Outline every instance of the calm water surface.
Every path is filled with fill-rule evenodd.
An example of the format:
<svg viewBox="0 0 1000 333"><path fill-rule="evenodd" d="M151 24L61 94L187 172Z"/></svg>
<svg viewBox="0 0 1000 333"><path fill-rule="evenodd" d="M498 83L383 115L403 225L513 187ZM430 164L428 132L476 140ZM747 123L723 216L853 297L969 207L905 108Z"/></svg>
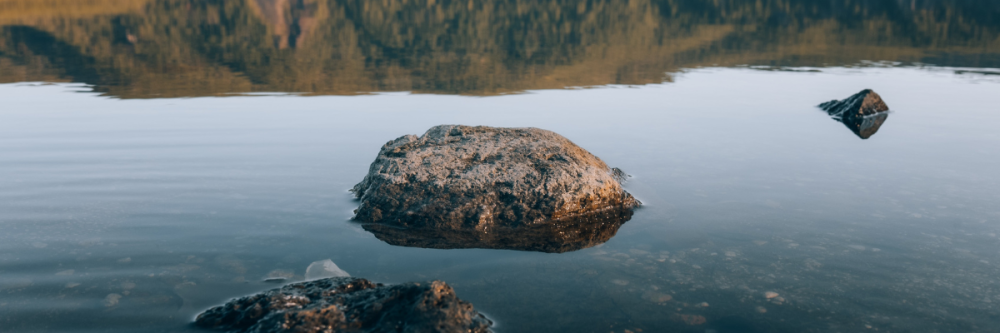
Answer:
<svg viewBox="0 0 1000 333"><path fill-rule="evenodd" d="M498 332L994 332L1000 325L1000 86L997 5L993 2L957 1L832 2L766 1L753 8L723 1L539 2L516 11L517 2L443 3L316 1L93 1L78 8L8 0L0 6L0 112L0 332L196 332L189 324L196 313L235 297L279 286L262 280L277 273L302 278L309 263L329 258L352 275L386 283L440 279L496 322ZM384 142L440 124L538 127L555 131L633 176L624 186L646 204L606 244L566 253L473 249L438 250L388 245L349 220L357 203L346 190L361 180ZM866 87L878 91L892 111L874 134L865 140L815 106L822 102L846 97Z"/></svg>

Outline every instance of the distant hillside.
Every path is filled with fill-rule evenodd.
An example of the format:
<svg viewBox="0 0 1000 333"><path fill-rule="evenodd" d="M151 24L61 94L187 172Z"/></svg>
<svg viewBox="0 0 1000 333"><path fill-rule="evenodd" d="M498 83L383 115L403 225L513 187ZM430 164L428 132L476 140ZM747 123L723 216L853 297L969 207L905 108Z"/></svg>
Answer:
<svg viewBox="0 0 1000 333"><path fill-rule="evenodd" d="M149 0L0 0L0 25L35 24L45 24L60 20L92 17L102 15L116 15L132 13L137 13L145 7Z"/></svg>
<svg viewBox="0 0 1000 333"><path fill-rule="evenodd" d="M853 65L866 60L976 67L1000 67L1000 1L899 1L717 0L497 0L461 1L439 0L160 0L0 0L0 82L41 81L72 81L93 84L98 91L123 98L202 96L261 91L300 92L310 94L354 94L383 91L411 91L427 93L490 95L537 89L614 84L643 84L670 81L669 73L690 67L748 65L797 66Z"/></svg>

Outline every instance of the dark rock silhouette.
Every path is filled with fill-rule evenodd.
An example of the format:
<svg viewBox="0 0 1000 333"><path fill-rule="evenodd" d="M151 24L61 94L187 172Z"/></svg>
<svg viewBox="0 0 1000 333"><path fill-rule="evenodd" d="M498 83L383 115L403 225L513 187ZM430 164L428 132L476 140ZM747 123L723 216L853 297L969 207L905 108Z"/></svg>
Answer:
<svg viewBox="0 0 1000 333"><path fill-rule="evenodd" d="M196 326L232 332L350 332L354 333L385 332L458 332L489 333L492 322L474 310L470 303L458 299L452 288L443 282L407 283L390 286L374 283L362 278L338 277L291 284L255 295L235 299L223 305L205 311L195 319Z"/></svg>
<svg viewBox="0 0 1000 333"><path fill-rule="evenodd" d="M879 95L870 89L865 89L860 92L842 100L833 100L820 104L819 107L828 112L831 116L848 117L858 117L874 115L878 113L888 111L888 106L884 103Z"/></svg>
<svg viewBox="0 0 1000 333"><path fill-rule="evenodd" d="M363 181L351 190L362 200L354 220L411 230L414 237L400 237L399 230L371 226L368 230L379 230L387 242L401 244L421 244L433 247L467 247L512 248L559 252L568 243L590 244L613 235L618 226L631 216L631 209L641 204L622 188L619 181L624 175L620 170L609 168L603 161L556 133L534 128L503 128L443 125L430 128L423 136L406 135L384 145ZM517 236L543 237L547 233L569 232L545 245L524 239L525 243L508 242ZM454 241L417 241L419 235L430 235L457 237ZM602 230L585 231L596 226ZM500 243L511 243L509 247Z"/></svg>
<svg viewBox="0 0 1000 333"><path fill-rule="evenodd" d="M832 117L842 123L862 139L867 139L876 133L887 118L889 109L879 95L870 89L866 89L843 100L834 100L822 103L818 106L825 111Z"/></svg>

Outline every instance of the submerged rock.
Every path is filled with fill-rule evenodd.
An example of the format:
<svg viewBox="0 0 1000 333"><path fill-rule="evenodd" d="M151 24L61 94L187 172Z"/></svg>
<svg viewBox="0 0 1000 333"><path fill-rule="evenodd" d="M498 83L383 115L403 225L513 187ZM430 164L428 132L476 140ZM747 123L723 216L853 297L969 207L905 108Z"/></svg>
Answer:
<svg viewBox="0 0 1000 333"><path fill-rule="evenodd" d="M224 305L207 310L195 319L196 326L232 332L355 332L359 333L376 332L460 332L481 333L490 332L492 322L474 310L472 305L457 298L452 288L443 282L410 283L388 286L371 282L361 278L337 277L293 284L261 293L232 300Z"/></svg>
<svg viewBox="0 0 1000 333"><path fill-rule="evenodd" d="M385 144L364 179L352 189L361 202L354 220L416 230L413 234L441 232L459 240L448 246L504 248L499 240L519 237L530 234L517 229L537 228L541 233L567 231L580 234L606 234L606 232L573 232L577 226L592 227L595 220L603 220L608 211L628 211L628 213L614 213L609 223L614 229L630 217L630 211L640 203L622 188L620 182L626 176L620 170L609 168L603 161L556 133L534 128L499 128L479 126L442 125L431 128L423 136L406 135ZM513 247L530 249L537 246L514 245ZM584 236L586 243L598 238ZM369 230L390 230L370 226Z"/></svg>
<svg viewBox="0 0 1000 333"><path fill-rule="evenodd" d="M313 280L322 278L337 277L350 277L350 274L339 268L331 259L326 259L311 263L306 269L305 280Z"/></svg>
<svg viewBox="0 0 1000 333"><path fill-rule="evenodd" d="M819 107L825 111L832 117L841 122L862 139L866 139L875 134L887 118L889 109L879 95L870 89L866 89L843 100L834 100L820 104Z"/></svg>
<svg viewBox="0 0 1000 333"><path fill-rule="evenodd" d="M295 278L295 273L291 271L279 269L275 269L268 273L264 278L263 282L284 282L287 280Z"/></svg>
<svg viewBox="0 0 1000 333"><path fill-rule="evenodd" d="M124 296L121 295L116 293L112 293L107 295L104 300L104 305L107 307L112 307L118 304L120 299Z"/></svg>

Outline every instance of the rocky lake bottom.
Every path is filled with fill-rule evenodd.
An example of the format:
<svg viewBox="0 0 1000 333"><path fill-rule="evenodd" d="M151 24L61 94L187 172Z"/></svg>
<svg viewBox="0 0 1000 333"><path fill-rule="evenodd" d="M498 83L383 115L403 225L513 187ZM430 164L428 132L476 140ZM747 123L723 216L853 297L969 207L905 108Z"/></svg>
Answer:
<svg viewBox="0 0 1000 333"><path fill-rule="evenodd" d="M291 94L170 99L121 100L98 95L82 84L0 84L0 97L6 106L0 115L0 259L0 326L13 332L192 332L194 315L228 300L304 279L309 264L328 258L351 275L383 283L442 280L496 324L495 332L987 332L1000 325L1000 208L1000 137L997 133L1000 81L992 70L939 67L859 66L780 71L745 68L698 68L675 75L674 82L639 86L606 86L481 97L389 93L360 96L302 96ZM607 243L561 254L495 249L429 249L388 245L350 219L358 203L347 190L361 180L384 142L442 124L536 127L554 131L633 176L623 186L644 203ZM891 108L874 135L863 139L816 107L821 102L847 97L866 87L876 90Z"/></svg>

